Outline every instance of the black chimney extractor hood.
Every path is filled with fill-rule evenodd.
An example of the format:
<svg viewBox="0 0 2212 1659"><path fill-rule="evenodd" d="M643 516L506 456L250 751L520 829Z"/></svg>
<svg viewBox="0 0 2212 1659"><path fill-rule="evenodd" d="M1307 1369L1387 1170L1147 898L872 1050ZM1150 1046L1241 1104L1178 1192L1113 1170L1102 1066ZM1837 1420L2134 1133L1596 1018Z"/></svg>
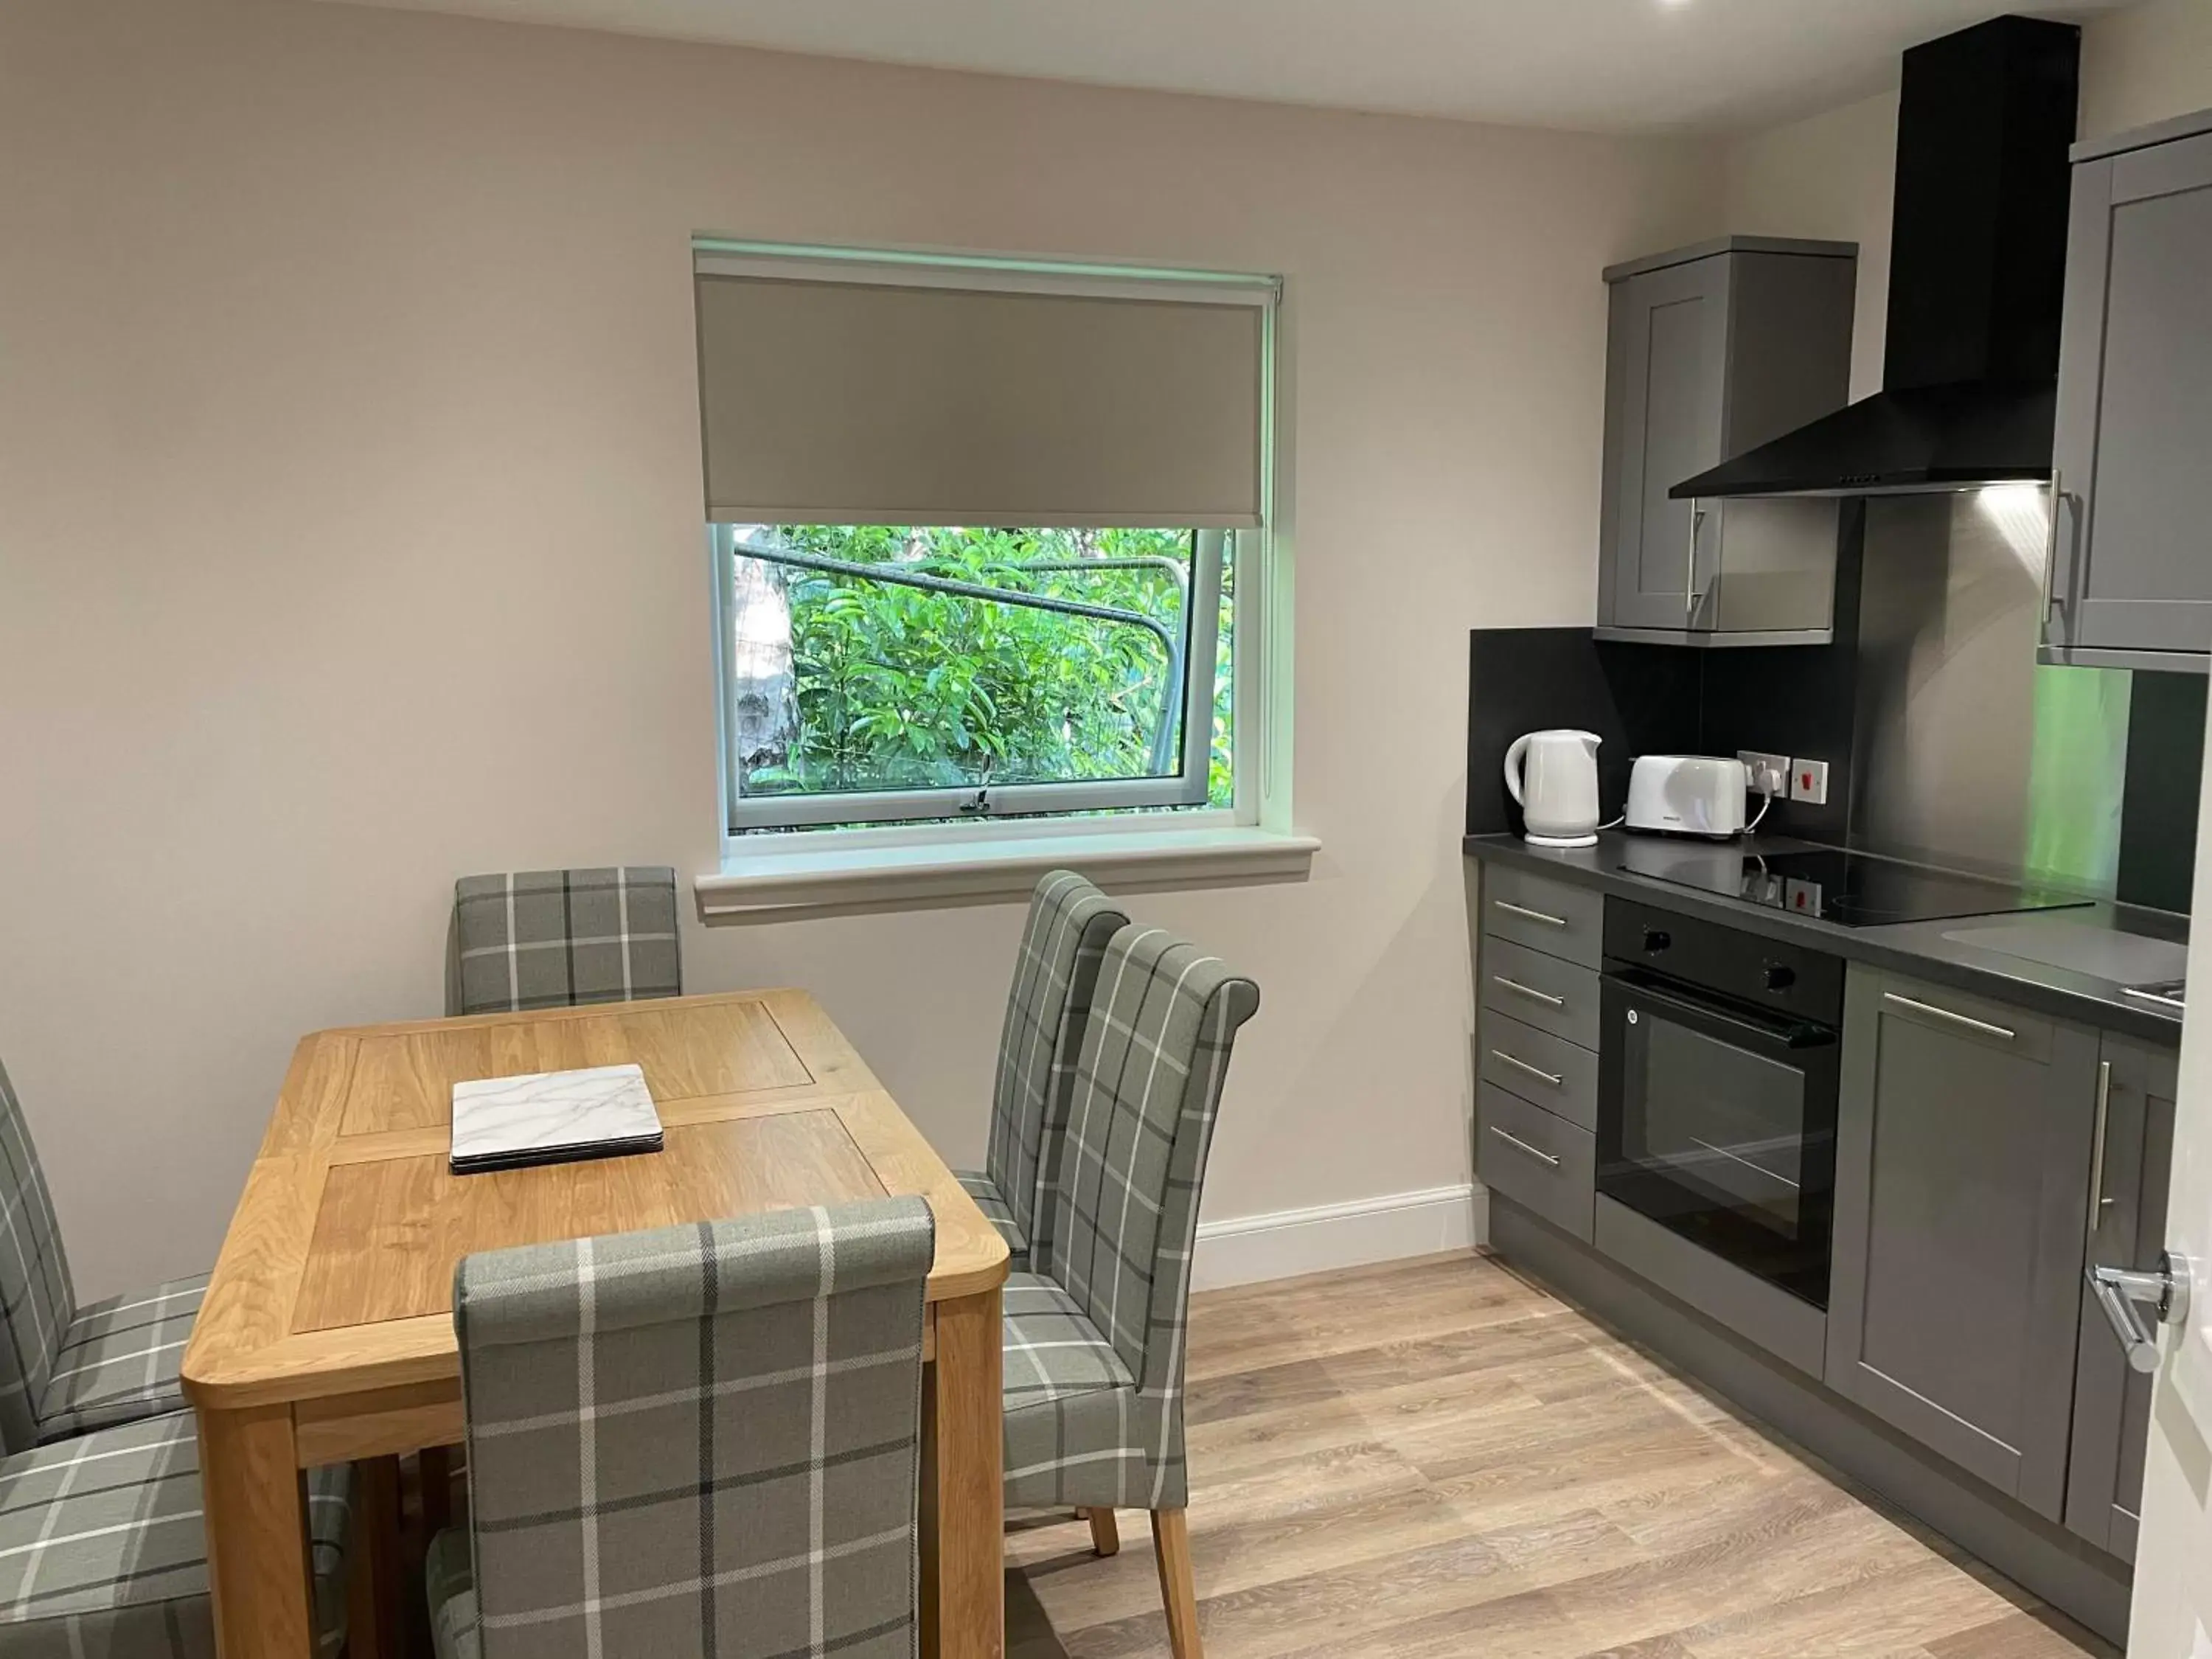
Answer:
<svg viewBox="0 0 2212 1659"><path fill-rule="evenodd" d="M2069 149L2075 132L2080 30L2073 25L2006 15L1908 50L1903 60L1883 391L1672 487L1673 498L1900 493L2050 478L2070 179Z"/></svg>

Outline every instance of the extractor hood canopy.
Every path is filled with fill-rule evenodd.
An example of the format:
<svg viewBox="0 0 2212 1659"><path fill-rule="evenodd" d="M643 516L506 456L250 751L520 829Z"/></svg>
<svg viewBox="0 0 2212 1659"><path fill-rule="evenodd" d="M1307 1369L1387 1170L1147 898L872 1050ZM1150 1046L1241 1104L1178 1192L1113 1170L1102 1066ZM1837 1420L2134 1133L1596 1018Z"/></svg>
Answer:
<svg viewBox="0 0 2212 1659"><path fill-rule="evenodd" d="M1907 51L1903 60L1883 391L1672 487L1674 498L1897 493L2049 479L2070 181L2069 154L2075 127L2080 30L2072 25L2005 15Z"/></svg>

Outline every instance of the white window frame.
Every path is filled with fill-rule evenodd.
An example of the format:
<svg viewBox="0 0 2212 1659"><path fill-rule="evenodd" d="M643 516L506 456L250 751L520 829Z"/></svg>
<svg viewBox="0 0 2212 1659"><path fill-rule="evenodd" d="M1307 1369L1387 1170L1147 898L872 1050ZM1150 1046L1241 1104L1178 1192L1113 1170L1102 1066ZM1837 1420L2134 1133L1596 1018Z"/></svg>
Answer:
<svg viewBox="0 0 2212 1659"><path fill-rule="evenodd" d="M726 664L733 537L727 526L708 525L724 870L700 882L702 915L721 890L750 884L773 866L777 882L793 878L781 866L834 882L839 862L924 869L938 850L968 866L1000 848L1010 867L1055 842L1071 851L1090 842L1137 860L1140 844L1152 841L1172 858L1250 858L1260 842L1283 843L1266 854L1307 859L1318 843L1290 831L1290 575L1287 547L1275 520L1279 279L1244 274L927 253L877 252L698 238L694 249L723 269L771 269L789 262L835 260L878 267L880 278L935 284L1196 294L1209 287L1262 288L1270 296L1261 308L1261 527L1200 533L1188 616L1213 621L1203 637L1215 647L1187 649L1183 768L1176 777L992 787L989 812L959 811L959 789L742 798ZM1207 806L1222 560L1204 556L1210 537L1214 550L1234 545L1237 602L1232 621L1232 804Z"/></svg>

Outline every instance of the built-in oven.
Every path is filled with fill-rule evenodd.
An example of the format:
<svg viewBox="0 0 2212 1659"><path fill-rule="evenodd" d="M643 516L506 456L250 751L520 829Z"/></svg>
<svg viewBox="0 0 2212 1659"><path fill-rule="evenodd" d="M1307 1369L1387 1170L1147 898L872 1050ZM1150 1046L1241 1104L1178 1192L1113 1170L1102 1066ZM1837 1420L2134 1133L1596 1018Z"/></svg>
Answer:
<svg viewBox="0 0 2212 1659"><path fill-rule="evenodd" d="M1841 959L1785 941L1618 899L1607 901L1596 1165L1597 1190L1744 1270L1825 1310L1828 1297L1844 971Z"/></svg>

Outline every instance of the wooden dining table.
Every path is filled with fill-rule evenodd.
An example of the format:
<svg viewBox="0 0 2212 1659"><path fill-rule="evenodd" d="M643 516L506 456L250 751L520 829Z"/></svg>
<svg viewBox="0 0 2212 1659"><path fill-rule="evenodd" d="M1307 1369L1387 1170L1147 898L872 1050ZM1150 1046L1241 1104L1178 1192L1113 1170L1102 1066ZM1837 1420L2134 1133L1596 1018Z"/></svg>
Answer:
<svg viewBox="0 0 2212 1659"><path fill-rule="evenodd" d="M810 994L780 989L324 1030L299 1042L228 1234L184 1361L184 1388L198 1415L216 1623L224 1659L306 1659L316 1650L301 1471L319 1464L362 1461L367 1496L356 1534L397 1518L396 1455L459 1445L465 1433L451 1295L456 1263L472 1252L891 1194L925 1195L937 1220L935 1256L927 1290L921 1517L921 1609L925 1651L952 1659L1000 1656L1004 1646L1000 1305L1009 1252L956 1178ZM452 1085L459 1081L629 1062L641 1066L665 1127L662 1152L457 1176L448 1171ZM382 1638L356 1628L358 1659Z"/></svg>

